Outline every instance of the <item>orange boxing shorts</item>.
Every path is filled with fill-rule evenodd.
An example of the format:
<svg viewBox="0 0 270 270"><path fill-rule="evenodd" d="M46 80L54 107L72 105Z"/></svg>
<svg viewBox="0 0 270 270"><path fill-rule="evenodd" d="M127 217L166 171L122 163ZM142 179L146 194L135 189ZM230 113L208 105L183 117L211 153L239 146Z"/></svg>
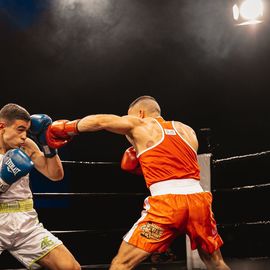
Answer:
<svg viewBox="0 0 270 270"><path fill-rule="evenodd" d="M138 221L133 226L129 232L124 236L123 240L149 253L158 252L165 252L176 237L182 234L186 234L189 236L191 243L191 248L194 250L199 246L206 252L210 254L219 248L223 243L221 238L217 231L216 222L213 215L212 208L212 194L209 192L198 192L200 193L186 194L167 194L147 197L144 202L144 209Z"/></svg>

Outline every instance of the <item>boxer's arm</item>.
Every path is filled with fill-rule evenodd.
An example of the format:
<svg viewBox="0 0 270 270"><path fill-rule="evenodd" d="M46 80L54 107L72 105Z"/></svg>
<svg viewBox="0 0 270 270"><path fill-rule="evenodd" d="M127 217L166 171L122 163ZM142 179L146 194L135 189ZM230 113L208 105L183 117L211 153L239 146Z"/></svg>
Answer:
<svg viewBox="0 0 270 270"><path fill-rule="evenodd" d="M58 154L50 158L46 158L35 142L29 138L27 138L24 145L23 149L30 157L33 162L36 169L45 176L51 180L54 181L62 180L64 176L64 172L62 164Z"/></svg>
<svg viewBox="0 0 270 270"><path fill-rule="evenodd" d="M128 135L128 136L132 135L132 132L135 127L141 124L143 120L139 118L132 116L120 116L109 114L99 114L97 115L90 115L83 118L78 122L77 126L77 130L80 132L91 132L101 130L106 130L115 133L123 135Z"/></svg>
<svg viewBox="0 0 270 270"><path fill-rule="evenodd" d="M67 143L76 135L83 132L92 132L102 130L106 130L115 133L128 136L128 137L133 138L135 127L138 127L144 123L142 119L137 117L131 116L120 116L109 114L99 114L95 115L90 115L83 118L71 121L67 120L62 120L54 121L48 128L46 134L46 140L49 146L53 148L57 148L61 147Z"/></svg>

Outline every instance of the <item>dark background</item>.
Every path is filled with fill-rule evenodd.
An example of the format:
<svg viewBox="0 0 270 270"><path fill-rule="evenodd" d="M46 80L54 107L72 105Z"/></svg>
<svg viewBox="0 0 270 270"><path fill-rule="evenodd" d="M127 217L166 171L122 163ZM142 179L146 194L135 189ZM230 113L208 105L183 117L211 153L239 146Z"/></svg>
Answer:
<svg viewBox="0 0 270 270"><path fill-rule="evenodd" d="M1 104L16 102L24 106L32 113L47 113L54 119L64 118L73 119L82 117L89 114L104 113L126 114L128 105L140 95L148 94L156 97L160 104L165 118L179 120L191 126L198 132L200 128L208 127L212 129L213 140L220 146L215 150L218 157L262 151L269 148L269 77L270 35L269 18L262 24L251 27L239 27L234 25L231 17L231 1L215 0L180 1L176 0L76 0L65 1L61 0L25 0L0 0L0 10ZM77 152L72 146L72 159L99 160L118 160L127 143L118 135L93 135L81 136L76 145Z"/></svg>
<svg viewBox="0 0 270 270"><path fill-rule="evenodd" d="M89 114L103 113L126 114L128 106L139 95L153 95L161 105L163 118L181 121L193 127L199 137L200 153L207 151L205 136L199 129L211 128L210 138L214 159L269 150L269 134L270 45L270 21L266 16L264 23L254 26L239 27L233 24L231 13L231 1L217 0L65 0L0 0L0 67L1 93L0 106L13 102L22 105L31 113L46 113L54 119L77 119ZM94 263L109 262L116 251L122 235L139 217L144 196L139 195L129 196L123 194L115 197L105 196L52 199L35 197L41 220L50 230L77 229L89 229L96 232L85 237L61 235L70 249L77 254L83 263ZM61 183L52 183L34 172L33 192L136 192L147 193L143 179L122 172L118 165L78 166L65 164L66 179ZM63 160L105 161L120 161L123 152L129 145L124 137L101 131L96 133L81 134L59 152ZM246 220L253 221L267 219L264 215L269 210L262 200L266 200L270 193L266 190L263 195L255 193L251 195L258 199L260 212L249 212L254 206L246 193L232 194L214 193L217 221L229 224ZM269 160L265 160L249 175L249 170L254 167L254 163L242 163L238 166L232 165L217 170L212 180L213 188L221 188L269 182L267 175ZM254 235L259 231L263 234L256 246L254 238L247 244L242 243L250 228L239 226L233 235L230 226L220 231L227 244L223 250L226 256L265 256L267 252L263 239L269 236L269 230L253 227ZM99 243L91 253L83 252L81 246L89 247L89 243ZM116 236L112 237L108 230L115 230ZM177 252L184 258L183 249ZM77 212L83 210L83 216ZM269 5L266 9L269 15Z"/></svg>

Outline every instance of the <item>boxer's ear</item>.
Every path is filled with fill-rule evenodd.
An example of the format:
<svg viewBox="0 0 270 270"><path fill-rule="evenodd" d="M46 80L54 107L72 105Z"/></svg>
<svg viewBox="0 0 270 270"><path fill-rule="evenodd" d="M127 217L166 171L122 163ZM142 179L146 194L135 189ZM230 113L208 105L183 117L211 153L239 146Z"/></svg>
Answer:
<svg viewBox="0 0 270 270"><path fill-rule="evenodd" d="M139 116L140 118L144 118L145 116L145 111L144 110L140 110L139 112Z"/></svg>
<svg viewBox="0 0 270 270"><path fill-rule="evenodd" d="M4 128L6 126L5 123L6 122L0 121L0 129Z"/></svg>

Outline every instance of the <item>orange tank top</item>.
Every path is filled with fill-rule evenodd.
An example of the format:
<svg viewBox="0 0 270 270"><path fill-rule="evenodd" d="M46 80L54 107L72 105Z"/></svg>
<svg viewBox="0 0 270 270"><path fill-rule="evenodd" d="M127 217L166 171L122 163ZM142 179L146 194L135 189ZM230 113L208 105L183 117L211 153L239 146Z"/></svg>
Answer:
<svg viewBox="0 0 270 270"><path fill-rule="evenodd" d="M180 134L179 134L174 125L174 121L166 121L159 117L155 119L159 125L162 131L162 137L160 141L138 154L138 158L143 172L147 187L148 187L155 183L166 180L177 179L185 179L190 178L198 180L200 179L200 172L196 152Z"/></svg>

